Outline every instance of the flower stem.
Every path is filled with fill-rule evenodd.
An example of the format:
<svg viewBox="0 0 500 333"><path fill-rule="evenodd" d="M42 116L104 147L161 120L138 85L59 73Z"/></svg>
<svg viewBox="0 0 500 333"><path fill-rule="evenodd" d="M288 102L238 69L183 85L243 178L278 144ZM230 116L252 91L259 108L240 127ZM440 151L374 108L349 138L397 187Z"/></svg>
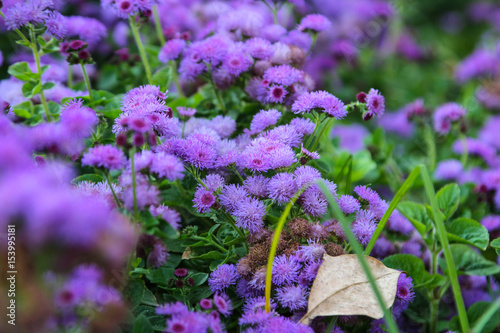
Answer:
<svg viewBox="0 0 500 333"><path fill-rule="evenodd" d="M85 82L89 95L90 102L92 103L94 102L93 97L91 84L84 64L82 62L81 66L82 72L84 76Z"/></svg>
<svg viewBox="0 0 500 333"><path fill-rule="evenodd" d="M33 25L30 24L29 29L30 27L30 33L31 39L32 41L31 46L35 60L37 69L37 73L39 74L39 80L40 80L39 84L41 85L40 96L47 120L47 121L51 122L51 117L49 111L48 105L45 96L42 81L42 74L40 62L40 59L38 51L38 45L37 45L35 33Z"/></svg>
<svg viewBox="0 0 500 333"><path fill-rule="evenodd" d="M183 198L187 198L187 196L181 184L179 179L177 179L175 183L176 183L176 185L180 192L183 197Z"/></svg>
<svg viewBox="0 0 500 333"><path fill-rule="evenodd" d="M137 222L139 219L139 215L137 201L137 196L136 185L137 187L136 181L135 166L134 159L135 151L135 147L133 147L130 151L129 156L130 154L131 172L132 181L133 195L134 216L134 217Z"/></svg>
<svg viewBox="0 0 500 333"><path fill-rule="evenodd" d="M172 73L172 79L177 89L177 94L178 92L179 97L184 97L184 96L181 85L180 86L179 78L177 72L177 66L175 61L173 60L172 59L169 63L170 67L171 65Z"/></svg>
<svg viewBox="0 0 500 333"><path fill-rule="evenodd" d="M155 26L158 39L159 40L161 45L163 46L165 43L165 38L163 32L162 26L159 17L157 5L154 5L153 8L153 13L155 22Z"/></svg>
<svg viewBox="0 0 500 333"><path fill-rule="evenodd" d="M73 83L73 68L71 64L69 64L68 67L68 71L67 84L68 88L72 89Z"/></svg>
<svg viewBox="0 0 500 333"><path fill-rule="evenodd" d="M218 101L219 106L223 112L227 112L227 110L225 108L224 102L222 100L219 94L219 92L213 80L212 72L210 63L207 64L209 77L210 84L211 84L215 94Z"/></svg>
<svg viewBox="0 0 500 333"><path fill-rule="evenodd" d="M425 141L427 145L428 157L428 166L430 171L433 172L436 166L436 147L433 129L428 125L425 126L424 137Z"/></svg>
<svg viewBox="0 0 500 333"><path fill-rule="evenodd" d="M323 127L320 133L317 137L314 143L310 149L312 150L310 151L314 151L324 133L329 126L331 122L332 122L334 118L333 117L329 119L328 119L324 126Z"/></svg>
<svg viewBox="0 0 500 333"><path fill-rule="evenodd" d="M112 181L110 176L110 172L108 170L106 173L105 171L105 175L106 181L107 181L113 196L117 204L118 208L121 208L121 205L119 200L112 185Z"/></svg>
<svg viewBox="0 0 500 333"><path fill-rule="evenodd" d="M448 276L450 280L459 318L460 325L462 329L462 332L470 332L470 329L467 314L464 303L453 258L450 249L446 229L443 221L441 215L436 197L434 188L428 172L425 166L421 165L418 167L420 168L424 185L433 212L435 225L440 244L443 250L446 263Z"/></svg>
<svg viewBox="0 0 500 333"><path fill-rule="evenodd" d="M147 78L149 84L153 84L153 80L152 78L151 71L148 59L145 51L144 46L141 40L137 26L135 22L134 23L135 17L130 16L129 21L134 38L139 51L142 62L143 63Z"/></svg>
<svg viewBox="0 0 500 333"><path fill-rule="evenodd" d="M463 150L461 156L461 163L464 169L466 168L466 166L468 158L468 148L467 139L465 135L461 133L460 138L462 142L462 148Z"/></svg>

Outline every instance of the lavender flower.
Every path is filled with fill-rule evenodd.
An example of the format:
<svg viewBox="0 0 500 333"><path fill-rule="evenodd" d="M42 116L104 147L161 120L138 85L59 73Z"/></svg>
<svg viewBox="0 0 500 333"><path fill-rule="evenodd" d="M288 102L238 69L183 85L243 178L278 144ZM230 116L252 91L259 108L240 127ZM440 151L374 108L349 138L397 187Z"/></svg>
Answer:
<svg viewBox="0 0 500 333"><path fill-rule="evenodd" d="M48 9L53 7L53 0L31 0L29 1L16 3L6 9L4 13L5 17L5 21L8 28L10 30L18 29L30 23L35 24L42 24L48 17L49 13Z"/></svg>
<svg viewBox="0 0 500 333"><path fill-rule="evenodd" d="M463 167L460 161L451 159L449 160L440 161L437 166L434 175L435 179L440 180L455 180L459 178L463 171Z"/></svg>
<svg viewBox="0 0 500 333"><path fill-rule="evenodd" d="M163 63L168 63L169 61L177 59L185 47L186 46L186 42L182 39L174 39L167 41L163 47L161 49L158 55L158 59Z"/></svg>
<svg viewBox="0 0 500 333"><path fill-rule="evenodd" d="M306 297L308 293L303 287L290 285L284 287L278 288L276 292L276 296L280 304L284 307L289 309L293 311L305 309L307 306L307 301Z"/></svg>
<svg viewBox="0 0 500 333"><path fill-rule="evenodd" d="M316 32L320 32L328 29L331 27L331 23L325 16L318 14L312 14L305 16L301 21L299 26L298 29L302 31L308 31L308 30Z"/></svg>
<svg viewBox="0 0 500 333"><path fill-rule="evenodd" d="M238 203L238 205L232 213L236 219L236 225L241 228L249 230L252 233L256 233L262 228L263 224L263 219L266 214L266 206L260 201L256 199L252 198L246 198L246 199Z"/></svg>
<svg viewBox="0 0 500 333"><path fill-rule="evenodd" d="M359 201L353 197L349 195L341 195L337 200L337 202L344 213L349 214L353 213L357 211L361 208Z"/></svg>
<svg viewBox="0 0 500 333"><path fill-rule="evenodd" d="M224 264L218 266L210 275L208 282L210 289L214 292L222 292L231 285L235 285L239 278L239 274L237 272L235 265Z"/></svg>
<svg viewBox="0 0 500 333"><path fill-rule="evenodd" d="M378 117L382 116L385 110L385 99L380 93L378 90L371 88L366 97L366 106L368 110L367 114L370 118L374 116Z"/></svg>
<svg viewBox="0 0 500 333"><path fill-rule="evenodd" d="M320 109L328 115L336 118L337 119L342 119L347 115L347 111L344 103L334 96L325 91L318 91L303 94L299 96L292 106L292 112L299 114L309 113L314 109Z"/></svg>
<svg viewBox="0 0 500 333"><path fill-rule="evenodd" d="M280 66L272 67L267 70L264 75L263 78L271 83L273 83L284 86L289 86L296 82L300 82L302 79L302 72L288 65L282 65Z"/></svg>
<svg viewBox="0 0 500 333"><path fill-rule="evenodd" d="M83 155L82 161L82 165L92 166L105 168L111 170L117 170L123 168L127 162L125 157L122 151L111 145L103 145L90 148L88 152Z"/></svg>
<svg viewBox="0 0 500 333"><path fill-rule="evenodd" d="M283 256L276 257L273 264L273 283L278 286L287 285L291 284L297 281L299 271L301 266L295 258L296 257L281 255Z"/></svg>
<svg viewBox="0 0 500 333"><path fill-rule="evenodd" d="M404 273L403 273L399 276L397 284L397 290L396 294L397 298L406 303L412 302L415 296L415 294L413 291L413 282L412 278L408 276Z"/></svg>
<svg viewBox="0 0 500 333"><path fill-rule="evenodd" d="M269 179L260 174L258 174L253 176L246 178L243 185L246 190L247 190L249 194L259 197L265 197L267 194L267 187L269 180Z"/></svg>
<svg viewBox="0 0 500 333"><path fill-rule="evenodd" d="M210 191L204 187L200 186L199 186L195 193L193 201L195 204L193 207L197 208L199 213L207 213L213 205L215 202L215 198L211 191Z"/></svg>
<svg viewBox="0 0 500 333"><path fill-rule="evenodd" d="M246 50L253 58L264 60L269 60L273 55L274 51L272 46L270 42L266 39L257 37L249 39L245 42Z"/></svg>
<svg viewBox="0 0 500 333"><path fill-rule="evenodd" d="M169 254L165 246L159 242L156 242L153 247L153 248L148 257L148 265L149 265L156 268L160 267L166 263L169 257Z"/></svg>
<svg viewBox="0 0 500 333"><path fill-rule="evenodd" d="M446 134L450 131L452 122L456 122L465 116L466 110L458 104L454 103L446 103L437 108L434 114L434 130L442 135Z"/></svg>
<svg viewBox="0 0 500 333"><path fill-rule="evenodd" d="M244 201L248 198L249 194L243 187L234 184L230 184L223 187L221 194L219 196L219 200L223 207L225 207L228 212L232 212L239 207L239 203Z"/></svg>
<svg viewBox="0 0 500 333"><path fill-rule="evenodd" d="M364 245L368 244L376 228L376 224L374 222L375 217L373 213L365 210L361 210L356 213L356 218L352 226L352 230L359 242Z"/></svg>
<svg viewBox="0 0 500 333"><path fill-rule="evenodd" d="M289 201L294 195L298 188L296 183L292 174L286 173L279 173L272 177L268 184L267 192L269 197L278 203L284 203Z"/></svg>
<svg viewBox="0 0 500 333"><path fill-rule="evenodd" d="M52 11L54 12L49 13L45 22L46 28L47 26L47 33L52 36L58 39L62 39L66 36L68 31L67 30L66 21L65 17L58 12Z"/></svg>

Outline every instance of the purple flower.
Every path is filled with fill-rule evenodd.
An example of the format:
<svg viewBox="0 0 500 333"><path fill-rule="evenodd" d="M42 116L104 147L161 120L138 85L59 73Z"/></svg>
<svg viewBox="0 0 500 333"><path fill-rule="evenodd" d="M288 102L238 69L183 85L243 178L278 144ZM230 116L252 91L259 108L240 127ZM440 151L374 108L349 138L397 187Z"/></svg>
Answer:
<svg viewBox="0 0 500 333"><path fill-rule="evenodd" d="M235 49L227 54L227 55L223 62L222 67L224 69L230 74L234 76L238 76L249 69L253 63L253 59L246 53L241 50Z"/></svg>
<svg viewBox="0 0 500 333"><path fill-rule="evenodd" d="M248 191L249 194L259 197L265 197L267 193L267 188L269 180L269 179L260 174L256 174L256 175L246 178L243 184L244 188Z"/></svg>
<svg viewBox="0 0 500 333"><path fill-rule="evenodd" d="M309 135L313 133L314 132L315 124L310 120L306 118L302 118L300 117L298 118L294 118L290 123L296 130L298 132L305 136L305 135Z"/></svg>
<svg viewBox="0 0 500 333"><path fill-rule="evenodd" d="M463 170L463 166L460 161L452 159L448 160L445 160L438 163L435 171L434 176L436 180L454 180L458 179L461 175Z"/></svg>
<svg viewBox="0 0 500 333"><path fill-rule="evenodd" d="M357 211L361 208L360 204L358 200L352 196L348 195L341 195L337 200L337 202L344 213L349 214L353 213Z"/></svg>
<svg viewBox="0 0 500 333"><path fill-rule="evenodd" d="M291 125L280 125L266 132L261 134L261 136L274 141L278 141L282 143L287 146L295 147L299 147L303 139L303 135L299 132L297 132L295 127Z"/></svg>
<svg viewBox="0 0 500 333"><path fill-rule="evenodd" d="M320 217L326 213L328 204L323 194L317 185L308 188L304 191L300 197L300 203L304 211L309 214L316 217Z"/></svg>
<svg viewBox="0 0 500 333"><path fill-rule="evenodd" d="M275 285L279 286L292 284L297 281L299 271L301 266L294 256L290 256L282 255L274 259L273 266L273 272L272 281Z"/></svg>
<svg viewBox="0 0 500 333"><path fill-rule="evenodd" d="M498 215L487 215L489 216L485 216L481 221L481 224L489 231L487 232L492 232L492 231L500 229L500 216Z"/></svg>
<svg viewBox="0 0 500 333"><path fill-rule="evenodd" d="M359 124L351 124L347 126L343 125L338 125L333 128L331 134L332 137L338 137L340 140L339 145L341 149L344 149L354 154L355 153L365 148L364 139L369 133L365 127Z"/></svg>
<svg viewBox="0 0 500 333"><path fill-rule="evenodd" d="M180 116L188 118L190 118L196 114L197 110L194 108L181 107L177 107L177 111L178 111Z"/></svg>
<svg viewBox="0 0 500 333"><path fill-rule="evenodd" d="M200 302L200 307L205 310L210 310L212 307L212 301L208 299L202 299Z"/></svg>
<svg viewBox="0 0 500 333"><path fill-rule="evenodd" d="M47 9L53 8L53 0L32 0L24 2L18 2L7 8L4 13L5 17L5 21L8 28L10 30L18 29L30 23L35 24L41 24L47 19L49 12Z"/></svg>
<svg viewBox="0 0 500 333"><path fill-rule="evenodd" d="M169 257L169 254L165 246L159 242L156 242L153 247L152 251L149 253L148 258L148 265L149 265L156 268L160 267L166 263Z"/></svg>
<svg viewBox="0 0 500 333"><path fill-rule="evenodd" d="M215 202L215 198L211 191L207 190L204 186L199 186L195 193L193 201L195 204L193 207L197 208L199 213L206 213L210 211L210 209Z"/></svg>
<svg viewBox="0 0 500 333"><path fill-rule="evenodd" d="M308 263L321 260L322 257L325 252L325 248L322 244L312 240L308 240L308 245L303 245L297 250L296 254L297 258L299 261Z"/></svg>
<svg viewBox="0 0 500 333"><path fill-rule="evenodd" d="M412 278L408 276L404 273L401 273L398 279L397 286L397 290L396 294L397 298L406 303L412 302L415 296L415 294L413 291L413 285Z"/></svg>
<svg viewBox="0 0 500 333"><path fill-rule="evenodd" d="M66 36L68 31L67 28L66 21L65 17L58 12L54 11L50 13L49 13L45 22L46 28L47 26L47 33L52 36L58 39L62 39Z"/></svg>
<svg viewBox="0 0 500 333"><path fill-rule="evenodd" d="M296 82L301 82L303 74L301 71L294 68L289 65L282 65L280 66L272 67L267 70L264 74L263 78L271 83L275 83L276 84L285 86L289 86Z"/></svg>
<svg viewBox="0 0 500 333"><path fill-rule="evenodd" d="M232 184L224 186L219 196L219 200L223 207L225 207L227 211L231 213L239 207L239 204L247 199L249 195L247 191L242 187L238 185Z"/></svg>
<svg viewBox="0 0 500 333"><path fill-rule="evenodd" d="M217 308L218 311L225 316L229 316L231 314L232 310L232 304L229 298L224 294L220 294L216 293L214 296L214 303Z"/></svg>
<svg viewBox="0 0 500 333"><path fill-rule="evenodd" d="M86 166L85 165L105 168L111 170L117 170L125 167L127 161L122 151L111 145L102 145L89 149L87 153L85 153L82 159L82 165Z"/></svg>
<svg viewBox="0 0 500 333"><path fill-rule="evenodd" d="M157 153L159 154L155 154L150 168L151 172L156 173L159 177L166 178L171 181L175 181L179 179L183 179L184 175L184 167L182 163L178 158L172 155L162 152Z"/></svg>
<svg viewBox="0 0 500 333"><path fill-rule="evenodd" d="M98 124L98 120L96 113L91 109L83 106L83 101L79 99L68 101L61 109L61 126L72 136L85 138L91 135L94 127Z"/></svg>
<svg viewBox="0 0 500 333"><path fill-rule="evenodd" d="M288 92L283 86L279 85L271 85L273 86L269 86L269 92L267 97L267 101L270 103L280 103L280 104L284 103L284 100Z"/></svg>
<svg viewBox="0 0 500 333"><path fill-rule="evenodd" d="M237 272L236 265L224 264L218 266L210 275L208 282L210 288L212 292L221 292L230 286L235 284L239 278L239 274Z"/></svg>
<svg viewBox="0 0 500 333"><path fill-rule="evenodd" d="M255 290L264 290L265 288L266 273L267 271L265 266L264 266L260 268L259 268L253 275L251 279L248 284L249 284L249 286Z"/></svg>
<svg viewBox="0 0 500 333"><path fill-rule="evenodd" d="M352 230L358 240L362 244L368 244L376 228L376 225L374 221L375 217L373 213L370 211L363 210L359 210L356 214L355 220L352 226Z"/></svg>
<svg viewBox="0 0 500 333"><path fill-rule="evenodd" d="M167 222L175 229L177 230L181 221L180 213L170 207L162 205L158 206L157 207L153 206L150 207L150 211L153 216L160 216Z"/></svg>
<svg viewBox="0 0 500 333"><path fill-rule="evenodd" d="M186 42L182 39L173 39L168 41L167 41L163 47L161 49L158 55L158 58L162 63L166 63L172 60L174 60L178 58L184 48L186 44Z"/></svg>
<svg viewBox="0 0 500 333"><path fill-rule="evenodd" d="M208 174L203 181L203 182L208 189L209 190L214 192L217 191L222 188L225 184L224 178L220 175L218 174Z"/></svg>
<svg viewBox="0 0 500 333"><path fill-rule="evenodd" d="M479 156L486 162L490 165L496 165L496 149L488 144L478 139L472 138L466 138L466 142L467 150L470 155L474 155ZM463 140L458 140L454 142L452 149L455 153L462 154L464 150L465 146Z"/></svg>
<svg viewBox="0 0 500 333"><path fill-rule="evenodd" d="M371 88L373 89L370 89L366 97L366 106L368 110L368 114L370 118L374 116L374 115L378 117L382 116L385 110L385 99L380 93L378 90Z"/></svg>
<svg viewBox="0 0 500 333"><path fill-rule="evenodd" d="M303 187L313 183L321 178L321 176L320 172L316 169L310 166L301 166L294 171L294 175L298 188L303 188Z"/></svg>
<svg viewBox="0 0 500 333"><path fill-rule="evenodd" d="M466 58L459 64L455 70L455 76L460 83L464 83L476 77L484 75L490 75L498 73L499 69L499 63L498 58L493 52L486 50L482 50L477 50Z"/></svg>
<svg viewBox="0 0 500 333"><path fill-rule="evenodd" d="M465 116L466 110L461 106L455 103L447 103L438 107L434 113L433 117L434 119L434 130L442 135L446 134L450 131L452 122L456 122Z"/></svg>
<svg viewBox="0 0 500 333"><path fill-rule="evenodd" d="M330 28L331 24L330 20L324 16L320 14L310 14L302 18L302 19L298 28L300 31L309 30L316 32L318 32L326 30Z"/></svg>
<svg viewBox="0 0 500 333"><path fill-rule="evenodd" d="M337 119L342 119L347 115L347 111L345 106L343 102L336 97L329 93L325 91L317 91L315 92L305 93L299 96L295 101L292 106L291 110L296 114L302 114L311 112L314 109L320 109L328 115L336 118Z"/></svg>
<svg viewBox="0 0 500 333"><path fill-rule="evenodd" d="M146 176L140 173L136 173L136 194L135 198L137 203L137 208L140 210L144 209L147 206L158 205L159 194L160 194L157 188L149 183ZM132 183L132 179L130 171L126 171L119 177L119 184L124 188L122 196L125 206L129 210L134 210L134 195Z"/></svg>
<svg viewBox="0 0 500 333"><path fill-rule="evenodd" d="M103 23L96 19L88 17L80 16L69 16L65 18L65 23L67 27L68 32L66 37L77 37L80 39L84 40L91 45L97 45L99 41L107 36L107 28Z"/></svg>
<svg viewBox="0 0 500 333"><path fill-rule="evenodd" d="M285 308L287 308L293 311L305 309L307 306L307 298L308 292L303 288L299 286L295 286L291 285L292 286L287 286L276 289L276 296L280 304Z"/></svg>
<svg viewBox="0 0 500 333"><path fill-rule="evenodd" d="M272 57L274 52L273 48L271 44L268 40L262 38L257 37L249 39L245 42L246 50L253 58L264 60L268 60Z"/></svg>
<svg viewBox="0 0 500 333"><path fill-rule="evenodd" d="M236 217L236 225L241 228L249 230L252 233L256 233L262 228L263 224L263 219L266 214L266 206L260 201L254 198L249 197L244 200L237 203L237 207L235 209L232 214Z"/></svg>
<svg viewBox="0 0 500 333"><path fill-rule="evenodd" d="M256 134L261 132L267 128L267 127L275 125L280 117L281 117L281 113L275 109L268 110L261 110L254 116L250 125L250 134Z"/></svg>

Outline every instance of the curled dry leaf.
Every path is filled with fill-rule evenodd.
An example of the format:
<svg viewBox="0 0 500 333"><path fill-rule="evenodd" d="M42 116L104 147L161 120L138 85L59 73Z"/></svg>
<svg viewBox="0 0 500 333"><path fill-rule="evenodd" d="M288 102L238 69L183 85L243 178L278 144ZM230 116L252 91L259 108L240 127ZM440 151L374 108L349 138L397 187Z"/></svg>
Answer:
<svg viewBox="0 0 500 333"><path fill-rule="evenodd" d="M194 253L190 247L187 247L182 255L181 259L185 260L189 260L189 259L194 256L193 255Z"/></svg>
<svg viewBox="0 0 500 333"><path fill-rule="evenodd" d="M383 318L383 312L356 255L351 254L332 257L325 254L324 261L320 267L310 293L307 313L300 322L307 325L316 317L321 316L348 315L365 315L376 319ZM366 256L367 262L374 276L385 303L388 307L392 306L396 295L398 278L401 272L387 267L380 261L372 257Z"/></svg>

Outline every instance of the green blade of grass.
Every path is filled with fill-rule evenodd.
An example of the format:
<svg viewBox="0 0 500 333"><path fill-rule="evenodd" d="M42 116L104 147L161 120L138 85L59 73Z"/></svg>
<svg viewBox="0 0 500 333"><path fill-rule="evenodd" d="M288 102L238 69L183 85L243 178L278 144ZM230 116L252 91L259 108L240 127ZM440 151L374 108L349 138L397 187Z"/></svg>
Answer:
<svg viewBox="0 0 500 333"><path fill-rule="evenodd" d="M481 332L484 327L488 322L492 316L496 313L500 307L500 298L498 298L495 302L491 304L491 305L481 317L477 321L471 331L472 332Z"/></svg>
<svg viewBox="0 0 500 333"><path fill-rule="evenodd" d="M420 164L416 167L415 167L401 187L400 187L385 213L382 218L378 224L376 229L373 235L364 252L365 255L370 255L377 240L380 236L388 220L392 213L399 203L402 198L407 192L410 188L414 181L420 173Z"/></svg>

